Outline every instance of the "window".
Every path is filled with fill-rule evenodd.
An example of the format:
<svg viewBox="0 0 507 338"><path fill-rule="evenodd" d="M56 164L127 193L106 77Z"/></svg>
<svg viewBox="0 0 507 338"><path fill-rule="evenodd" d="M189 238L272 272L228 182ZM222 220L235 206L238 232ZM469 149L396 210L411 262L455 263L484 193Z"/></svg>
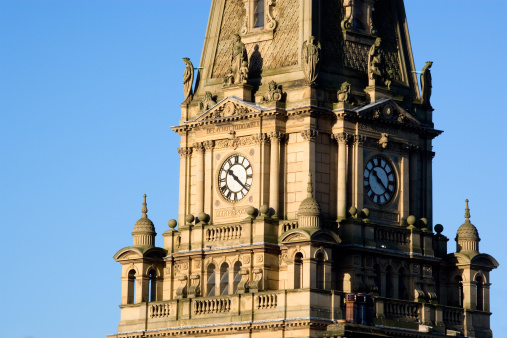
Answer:
<svg viewBox="0 0 507 338"><path fill-rule="evenodd" d="M229 287L229 267L227 263L223 263L220 268L220 295L228 295L229 291L228 289Z"/></svg>
<svg viewBox="0 0 507 338"><path fill-rule="evenodd" d="M239 261L237 261L234 265L233 276L234 274L233 285L233 293L236 294L237 294L238 290L238 287L242 277L240 273L242 265L243 264Z"/></svg>
<svg viewBox="0 0 507 338"><path fill-rule="evenodd" d="M379 265L377 264L375 265L374 266L374 274L375 272L374 279L374 283L377 289L377 294L381 296L385 296L381 294L382 290L381 270Z"/></svg>
<svg viewBox="0 0 507 338"><path fill-rule="evenodd" d="M325 273L324 260L324 256L322 252L317 255L317 264L316 268L317 276L317 288L320 289L325 289Z"/></svg>
<svg viewBox="0 0 507 338"><path fill-rule="evenodd" d="M393 275L393 271L392 267L388 267L387 269L386 278L386 297L389 298L394 298L394 294Z"/></svg>
<svg viewBox="0 0 507 338"><path fill-rule="evenodd" d="M302 288L303 282L302 284L303 276L303 256L300 252L295 255L294 264L294 289L297 289Z"/></svg>
<svg viewBox="0 0 507 338"><path fill-rule="evenodd" d="M457 276L456 278L457 290L456 300L455 304L459 307L463 307L464 297L464 293L463 289L462 278L461 276Z"/></svg>
<svg viewBox="0 0 507 338"><path fill-rule="evenodd" d="M476 279L476 289L477 301L476 310L483 311L484 309L484 286L483 277L481 276L477 276Z"/></svg>
<svg viewBox="0 0 507 338"><path fill-rule="evenodd" d="M156 272L155 270L151 270L149 273L149 301L152 302L156 301Z"/></svg>
<svg viewBox="0 0 507 338"><path fill-rule="evenodd" d="M405 269L401 268L400 267L398 278L398 285L399 299L405 300L409 300L409 295L407 287L408 282L408 278Z"/></svg>
<svg viewBox="0 0 507 338"><path fill-rule="evenodd" d="M253 27L255 28L259 28L264 26L264 0L256 0L254 6L254 14Z"/></svg>
<svg viewBox="0 0 507 338"><path fill-rule="evenodd" d="M206 293L208 297L211 296L215 296L215 265L213 264L209 264L207 270L207 280L206 287L207 293Z"/></svg>
<svg viewBox="0 0 507 338"><path fill-rule="evenodd" d="M136 273L134 269L133 269L128 272L127 300L127 304L134 304L135 302L135 295Z"/></svg>

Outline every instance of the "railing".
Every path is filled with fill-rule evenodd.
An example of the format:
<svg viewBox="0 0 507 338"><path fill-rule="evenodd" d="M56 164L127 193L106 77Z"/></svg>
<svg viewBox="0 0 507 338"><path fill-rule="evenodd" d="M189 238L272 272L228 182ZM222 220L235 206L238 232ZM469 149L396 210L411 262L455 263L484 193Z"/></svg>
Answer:
<svg viewBox="0 0 507 338"><path fill-rule="evenodd" d="M227 298L215 298L217 299L198 300L197 298L194 302L194 314L199 315L204 314L223 313L231 311L231 299Z"/></svg>
<svg viewBox="0 0 507 338"><path fill-rule="evenodd" d="M407 244L409 241L409 236L407 232L403 230L399 230L385 227L377 227L375 230L375 240L379 242L389 242L399 244Z"/></svg>
<svg viewBox="0 0 507 338"><path fill-rule="evenodd" d="M165 303L167 304L151 304L149 307L149 317L152 318L162 318L169 317L170 315L170 304Z"/></svg>
<svg viewBox="0 0 507 338"><path fill-rule="evenodd" d="M462 317L463 309L459 308L457 308L443 307L443 317L444 323L455 324L460 325L462 322Z"/></svg>
<svg viewBox="0 0 507 338"><path fill-rule="evenodd" d="M232 225L228 226L224 226L215 228L207 229L206 232L206 241L218 241L223 240L238 239L241 237L241 233L242 229L241 225Z"/></svg>
<svg viewBox="0 0 507 338"><path fill-rule="evenodd" d="M384 304L384 308L385 316L390 319L408 319L416 321L418 318L418 310L419 304L410 302L400 301L389 299L390 300L385 300Z"/></svg>
<svg viewBox="0 0 507 338"><path fill-rule="evenodd" d="M282 227L284 232L295 229L299 228L298 227L298 222L291 222L287 223L284 223Z"/></svg>
<svg viewBox="0 0 507 338"><path fill-rule="evenodd" d="M257 295L255 298L255 307L258 309L265 309L276 308L277 306L277 294L265 294L263 295Z"/></svg>

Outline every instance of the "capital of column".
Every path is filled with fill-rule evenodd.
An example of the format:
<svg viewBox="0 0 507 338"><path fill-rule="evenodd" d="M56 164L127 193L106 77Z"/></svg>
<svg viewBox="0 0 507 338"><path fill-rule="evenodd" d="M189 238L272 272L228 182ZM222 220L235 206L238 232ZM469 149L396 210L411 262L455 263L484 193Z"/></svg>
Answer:
<svg viewBox="0 0 507 338"><path fill-rule="evenodd" d="M286 135L280 132L270 132L268 135L271 141L276 140L280 142L285 136Z"/></svg>
<svg viewBox="0 0 507 338"><path fill-rule="evenodd" d="M310 130L305 130L301 131L301 135L305 141L315 141L316 137L317 137L319 132L318 131L313 129L308 129Z"/></svg>
<svg viewBox="0 0 507 338"><path fill-rule="evenodd" d="M331 137L337 141L339 143L346 143L351 139L351 135L347 133L335 133L337 134L332 134L332 136Z"/></svg>
<svg viewBox="0 0 507 338"><path fill-rule="evenodd" d="M260 144L269 143L270 139L268 135L265 133L258 133L260 134L255 134L251 136L256 144Z"/></svg>
<svg viewBox="0 0 507 338"><path fill-rule="evenodd" d="M179 153L181 158L186 157L187 157L191 156L192 152L193 149L190 147L180 147L182 148L178 148L178 153Z"/></svg>
<svg viewBox="0 0 507 338"><path fill-rule="evenodd" d="M209 140L202 142L202 143L206 151L208 151L214 148L215 144L215 141L213 140Z"/></svg>
<svg viewBox="0 0 507 338"><path fill-rule="evenodd" d="M353 141L355 144L362 145L364 144L366 140L366 136L360 135L353 135Z"/></svg>
<svg viewBox="0 0 507 338"><path fill-rule="evenodd" d="M201 153L205 151L204 145L203 142L198 142L193 144L193 148L196 152Z"/></svg>

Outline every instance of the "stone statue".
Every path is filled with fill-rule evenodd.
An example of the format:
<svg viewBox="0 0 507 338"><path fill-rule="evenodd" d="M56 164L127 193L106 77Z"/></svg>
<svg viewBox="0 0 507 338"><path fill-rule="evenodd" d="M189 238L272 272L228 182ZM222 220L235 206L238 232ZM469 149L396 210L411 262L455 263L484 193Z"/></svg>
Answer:
<svg viewBox="0 0 507 338"><path fill-rule="evenodd" d="M387 146L389 141L389 135L386 133L382 133L381 136L380 141L379 139L378 143L384 150Z"/></svg>
<svg viewBox="0 0 507 338"><path fill-rule="evenodd" d="M434 62L428 61L424 67L421 74L422 99L422 104L426 107L430 109L432 109L432 107L430 101L431 94L432 90L432 82L431 73L430 69L433 63Z"/></svg>
<svg viewBox="0 0 507 338"><path fill-rule="evenodd" d="M234 84L234 73L231 67L229 67L228 70L227 74L223 77L224 83L223 87L225 87L230 86Z"/></svg>
<svg viewBox="0 0 507 338"><path fill-rule="evenodd" d="M183 84L184 98L184 103L188 104L192 99L193 95L192 87L193 83L194 75L194 68L192 63L189 58L184 57L183 60L186 66L183 76Z"/></svg>
<svg viewBox="0 0 507 338"><path fill-rule="evenodd" d="M380 83L388 87L388 89L391 89L392 78L394 73L392 69L384 69L383 61L382 56L380 45L381 45L381 39L379 36L375 41L375 42L370 48L368 55L368 70L369 86L374 86Z"/></svg>
<svg viewBox="0 0 507 338"><path fill-rule="evenodd" d="M281 85L278 85L275 81L271 81L269 84L269 89L267 93L261 98L260 103L264 103L276 101L275 102L281 101L282 97L282 94Z"/></svg>
<svg viewBox="0 0 507 338"><path fill-rule="evenodd" d="M248 79L248 71L249 73L248 63L247 61L243 61L242 66L240 69L240 75L241 83L246 84Z"/></svg>
<svg viewBox="0 0 507 338"><path fill-rule="evenodd" d="M338 102L351 102L351 87L350 83L346 82L343 82L340 89L337 91Z"/></svg>
<svg viewBox="0 0 507 338"><path fill-rule="evenodd" d="M204 96L200 103L200 109L201 111L205 111L216 105L216 103L213 99L212 93L208 91L206 91Z"/></svg>
<svg viewBox="0 0 507 338"><path fill-rule="evenodd" d="M237 34L234 34L234 41L232 49L231 66L234 76L234 84L238 84L242 83L241 70L243 66L243 61L248 63L245 44L241 41L241 37Z"/></svg>
<svg viewBox="0 0 507 338"><path fill-rule="evenodd" d="M309 41L304 41L302 49L302 54L303 68L306 79L308 83L314 83L318 75L318 70L319 56L321 48L320 42L314 43L316 37L310 36Z"/></svg>

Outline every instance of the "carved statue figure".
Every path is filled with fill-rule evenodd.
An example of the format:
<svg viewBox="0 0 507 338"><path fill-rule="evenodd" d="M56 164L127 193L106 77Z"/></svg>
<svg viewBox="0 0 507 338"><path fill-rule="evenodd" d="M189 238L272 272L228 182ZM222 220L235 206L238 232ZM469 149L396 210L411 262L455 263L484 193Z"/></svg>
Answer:
<svg viewBox="0 0 507 338"><path fill-rule="evenodd" d="M340 89L337 91L338 102L350 102L351 100L351 87L350 83L346 82L343 82Z"/></svg>
<svg viewBox="0 0 507 338"><path fill-rule="evenodd" d="M194 76L194 68L192 63L189 58L184 57L183 60L186 66L183 76L183 81L184 103L188 103L192 100L193 94L192 88Z"/></svg>
<svg viewBox="0 0 507 338"><path fill-rule="evenodd" d="M381 136L380 140L378 142L380 146L384 149L387 147L388 143L388 136L390 136L386 133L382 133Z"/></svg>
<svg viewBox="0 0 507 338"><path fill-rule="evenodd" d="M229 67L228 70L227 74L223 77L224 83L223 87L225 87L230 86L234 84L234 73L231 67Z"/></svg>
<svg viewBox="0 0 507 338"><path fill-rule="evenodd" d="M234 36L234 41L232 49L231 66L234 76L234 84L238 84L242 83L241 70L244 61L248 63L245 44L241 41L241 37L236 33Z"/></svg>
<svg viewBox="0 0 507 338"><path fill-rule="evenodd" d="M318 70L319 56L321 48L320 42L315 43L315 38L312 36L310 36L309 41L304 41L302 50L302 54L303 68L306 79L309 83L314 83L318 75Z"/></svg>
<svg viewBox="0 0 507 338"><path fill-rule="evenodd" d="M282 97L282 94L281 85L278 85L275 81L271 81L268 86L269 86L269 89L267 93L261 98L260 103L273 102L281 101Z"/></svg>
<svg viewBox="0 0 507 338"><path fill-rule="evenodd" d="M246 84L248 79L248 71L249 73L248 63L247 61L243 61L242 66L240 69L240 75L241 83Z"/></svg>
<svg viewBox="0 0 507 338"><path fill-rule="evenodd" d="M394 73L392 69L385 69L383 62L381 50L380 46L381 44L381 39L379 36L375 41L375 42L370 48L368 55L368 68L369 86L373 86L377 85L381 83L391 89L392 78Z"/></svg>
<svg viewBox="0 0 507 338"><path fill-rule="evenodd" d="M434 62L428 61L424 67L421 74L422 99L422 104L427 107L427 108L432 109L431 102L430 104L430 99L432 91L432 82L431 73L430 69L433 63Z"/></svg>
<svg viewBox="0 0 507 338"><path fill-rule="evenodd" d="M205 111L216 105L216 102L213 100L212 93L208 91L206 91L204 96L200 103L200 109Z"/></svg>

